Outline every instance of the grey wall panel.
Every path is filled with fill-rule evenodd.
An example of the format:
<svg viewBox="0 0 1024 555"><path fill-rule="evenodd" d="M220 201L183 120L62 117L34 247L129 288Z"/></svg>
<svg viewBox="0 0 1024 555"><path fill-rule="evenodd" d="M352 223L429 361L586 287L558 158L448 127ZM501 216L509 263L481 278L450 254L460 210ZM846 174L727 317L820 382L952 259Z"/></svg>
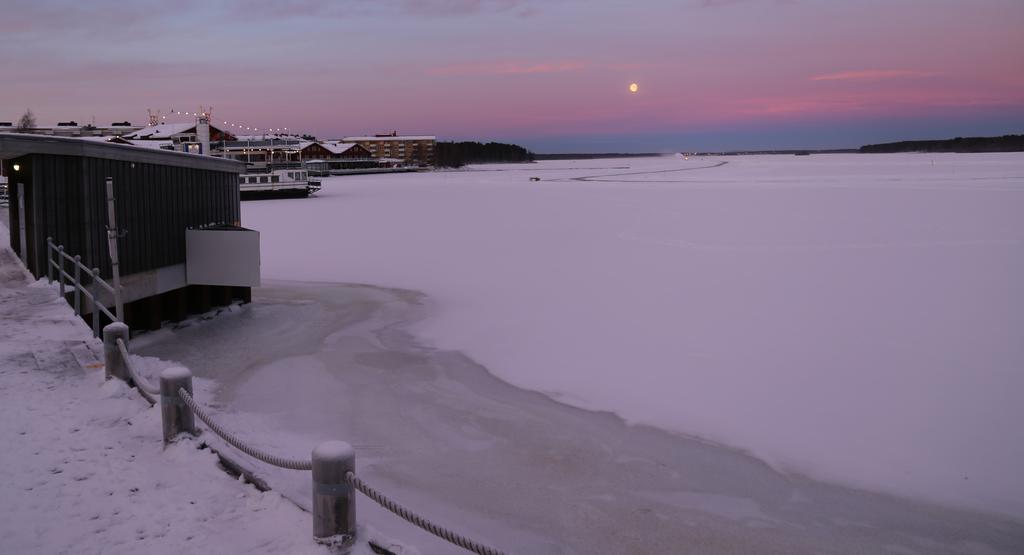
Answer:
<svg viewBox="0 0 1024 555"><path fill-rule="evenodd" d="M107 219L105 180L108 176L114 179L115 210L118 228L127 233L117 240L123 276L184 263L186 254L185 229L212 224L232 224L240 220L237 173L207 169L110 159L51 154L29 154L16 159L23 169L12 183L22 179L32 184L25 198L29 212L26 218L32 239L29 251L32 272L39 276L45 275L45 260L36 261L34 252L45 258L46 237L52 237L71 254L79 254L87 266L100 268L104 278L111 274L106 233ZM17 215L12 214L11 227L18 225ZM14 206L18 199L16 191L11 200ZM4 160L5 170L14 161Z"/></svg>
<svg viewBox="0 0 1024 555"><path fill-rule="evenodd" d="M189 230L186 234L187 257L186 266L186 280L189 285L208 285L254 287L260 286L260 240L258 231L240 229L234 230L205 230Z"/></svg>

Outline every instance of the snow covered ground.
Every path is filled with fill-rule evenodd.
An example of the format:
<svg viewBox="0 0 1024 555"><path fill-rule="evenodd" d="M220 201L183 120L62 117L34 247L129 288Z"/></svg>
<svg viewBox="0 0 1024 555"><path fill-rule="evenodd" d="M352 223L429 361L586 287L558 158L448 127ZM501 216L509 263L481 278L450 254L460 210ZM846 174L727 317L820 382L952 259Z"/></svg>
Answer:
<svg viewBox="0 0 1024 555"><path fill-rule="evenodd" d="M372 284L423 291L436 309L412 330L422 342L467 354L503 380L579 407L612 411L628 421L710 439L750 451L779 469L865 488L1024 518L1024 434L1018 425L1024 417L1024 294L1024 155L942 155L905 154L558 161L410 175L350 176L328 179L317 198L244 203L243 223L262 232L264 278Z"/></svg>
<svg viewBox="0 0 1024 555"><path fill-rule="evenodd" d="M228 427L259 447L286 454L302 453L326 438L353 442L360 475L407 505L476 539L518 553L1019 553L1024 545L1021 415L1022 307L1024 155L879 155L577 161L478 167L462 171L330 178L317 198L243 203L243 224L261 230L264 284L249 305L135 338L132 351L156 357L149 369L179 361L205 379L199 393ZM33 396L6 413L8 390L54 389L93 407L91 394L116 400L110 411L149 414L137 398L88 374L83 379L3 383L5 422L43 403ZM460 552L360 498L359 520L428 554ZM301 505L308 504L308 475L255 465L276 492ZM245 521L274 538L293 516L267 513ZM154 550L179 541L146 516L144 532ZM238 514L212 487L209 510L232 523ZM2 530L27 543L23 523L41 521L44 508ZM125 416L110 434L139 430L145 418ZM26 330L0 344L8 352L25 348ZM168 452L140 450L138 456L157 466ZM241 537L215 547L249 547ZM311 547L301 535L292 537L299 551ZM19 494L18 505L37 503L31 494ZM103 456L86 449L91 468ZM66 539L39 547L58 552ZM173 456L201 457L203 452L186 450ZM75 426L54 430L73 439Z"/></svg>
<svg viewBox="0 0 1024 555"><path fill-rule="evenodd" d="M9 247L5 223L0 220L0 446L0 554L199 553L329 554L327 549L313 542L311 516L275 491L262 492L220 471L217 457L208 450L199 450L197 440L186 439L165 448L162 442L159 407L152 408L134 391L118 380L104 381L101 344L52 287L30 282ZM149 359L148 370L159 371L168 363ZM364 540L353 551L361 555L373 553ZM363 540L375 533L366 529Z"/></svg>

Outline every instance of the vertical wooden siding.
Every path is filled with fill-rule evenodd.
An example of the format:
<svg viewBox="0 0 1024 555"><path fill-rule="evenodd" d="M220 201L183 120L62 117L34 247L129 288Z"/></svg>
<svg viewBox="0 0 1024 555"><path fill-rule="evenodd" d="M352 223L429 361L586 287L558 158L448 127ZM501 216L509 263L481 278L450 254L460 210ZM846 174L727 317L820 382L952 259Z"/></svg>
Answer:
<svg viewBox="0 0 1024 555"><path fill-rule="evenodd" d="M32 169L33 194L31 200L39 217L29 222L31 239L44 254L46 237L51 236L71 254L79 254L87 266L100 268L103 277L110 277L111 271L106 237L107 215L105 177L113 178L117 225L125 234L118 241L122 276L185 262L185 229L210 224L231 224L240 221L239 191L236 173L73 156L34 154L26 157ZM37 276L45 275L45 263L31 265Z"/></svg>

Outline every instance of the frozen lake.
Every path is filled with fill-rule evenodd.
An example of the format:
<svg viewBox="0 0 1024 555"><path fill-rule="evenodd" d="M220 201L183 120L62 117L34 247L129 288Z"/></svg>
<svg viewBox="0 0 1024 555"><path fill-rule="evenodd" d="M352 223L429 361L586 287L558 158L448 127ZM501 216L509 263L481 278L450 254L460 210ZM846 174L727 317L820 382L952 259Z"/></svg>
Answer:
<svg viewBox="0 0 1024 555"><path fill-rule="evenodd" d="M1024 403L1019 402L1024 386L1024 156L1017 154L969 155L908 154L629 159L484 166L462 171L330 178L316 199L243 203L243 223L262 232L265 278L360 283L421 290L432 299L437 311L414 329L419 337L439 347L463 351L505 381L580 407L612 411L628 420L747 449L779 468L853 485L1023 516L1024 501Z"/></svg>
<svg viewBox="0 0 1024 555"><path fill-rule="evenodd" d="M1024 420L1024 247L1024 156L1016 154L968 155L911 154L628 159L483 166L464 171L330 178L314 199L244 203L243 224L262 231L265 278L360 283L422 290L434 301L437 312L414 331L437 346L464 352L506 381L581 407L612 411L626 419L747 449L778 467L848 484L1024 516L1024 433L1017 424Z"/></svg>
<svg viewBox="0 0 1024 555"><path fill-rule="evenodd" d="M818 480L965 508L1024 518L1024 434L1018 426L1024 416L1024 296L1024 154L932 155L915 154L626 159L484 166L459 171L330 178L316 198L245 202L242 223L261 231L265 285L231 325L209 323L149 339L142 352L179 360L220 384L219 399L233 425L292 453L328 436L354 440L372 476L411 500L502 544L527 552L592 552L600 546L657 552L701 538L722 549L817 552L839 543L852 553L891 548L959 551L983 543L996 550L1024 543L1021 526L825 485ZM623 517L607 511L628 511L634 538L604 526ZM300 499L306 482L276 475L273 482ZM573 410L492 379L499 380L596 413ZM682 437L704 438L751 453L757 458ZM416 535L409 540L432 552L441 548ZM338 287L343 282L405 289Z"/></svg>

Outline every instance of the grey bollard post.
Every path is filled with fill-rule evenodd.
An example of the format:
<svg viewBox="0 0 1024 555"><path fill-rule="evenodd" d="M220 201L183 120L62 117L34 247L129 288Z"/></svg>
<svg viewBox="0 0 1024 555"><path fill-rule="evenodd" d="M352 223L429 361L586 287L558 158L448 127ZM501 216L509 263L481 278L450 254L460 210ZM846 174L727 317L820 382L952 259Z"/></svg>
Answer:
<svg viewBox="0 0 1024 555"><path fill-rule="evenodd" d="M130 378L126 367L126 363L121 356L116 341L119 338L123 340L126 346L129 344L129 328L125 323L115 322L104 327L102 333L103 337L105 370L107 378L115 377L127 382ZM94 305L94 312L98 310Z"/></svg>
<svg viewBox="0 0 1024 555"><path fill-rule="evenodd" d="M327 441L317 446L312 452L313 512L314 539L323 539L339 536L345 536L350 540L354 540L356 533L355 495L353 486L345 481L346 473L355 471L355 450L347 443L339 441Z"/></svg>
<svg viewBox="0 0 1024 555"><path fill-rule="evenodd" d="M184 402L178 393L179 388L183 388L192 396L192 374L188 369L180 367L172 367L164 370L160 376L161 413L162 417L164 443L170 443L178 435L182 433L194 433L194 413Z"/></svg>

